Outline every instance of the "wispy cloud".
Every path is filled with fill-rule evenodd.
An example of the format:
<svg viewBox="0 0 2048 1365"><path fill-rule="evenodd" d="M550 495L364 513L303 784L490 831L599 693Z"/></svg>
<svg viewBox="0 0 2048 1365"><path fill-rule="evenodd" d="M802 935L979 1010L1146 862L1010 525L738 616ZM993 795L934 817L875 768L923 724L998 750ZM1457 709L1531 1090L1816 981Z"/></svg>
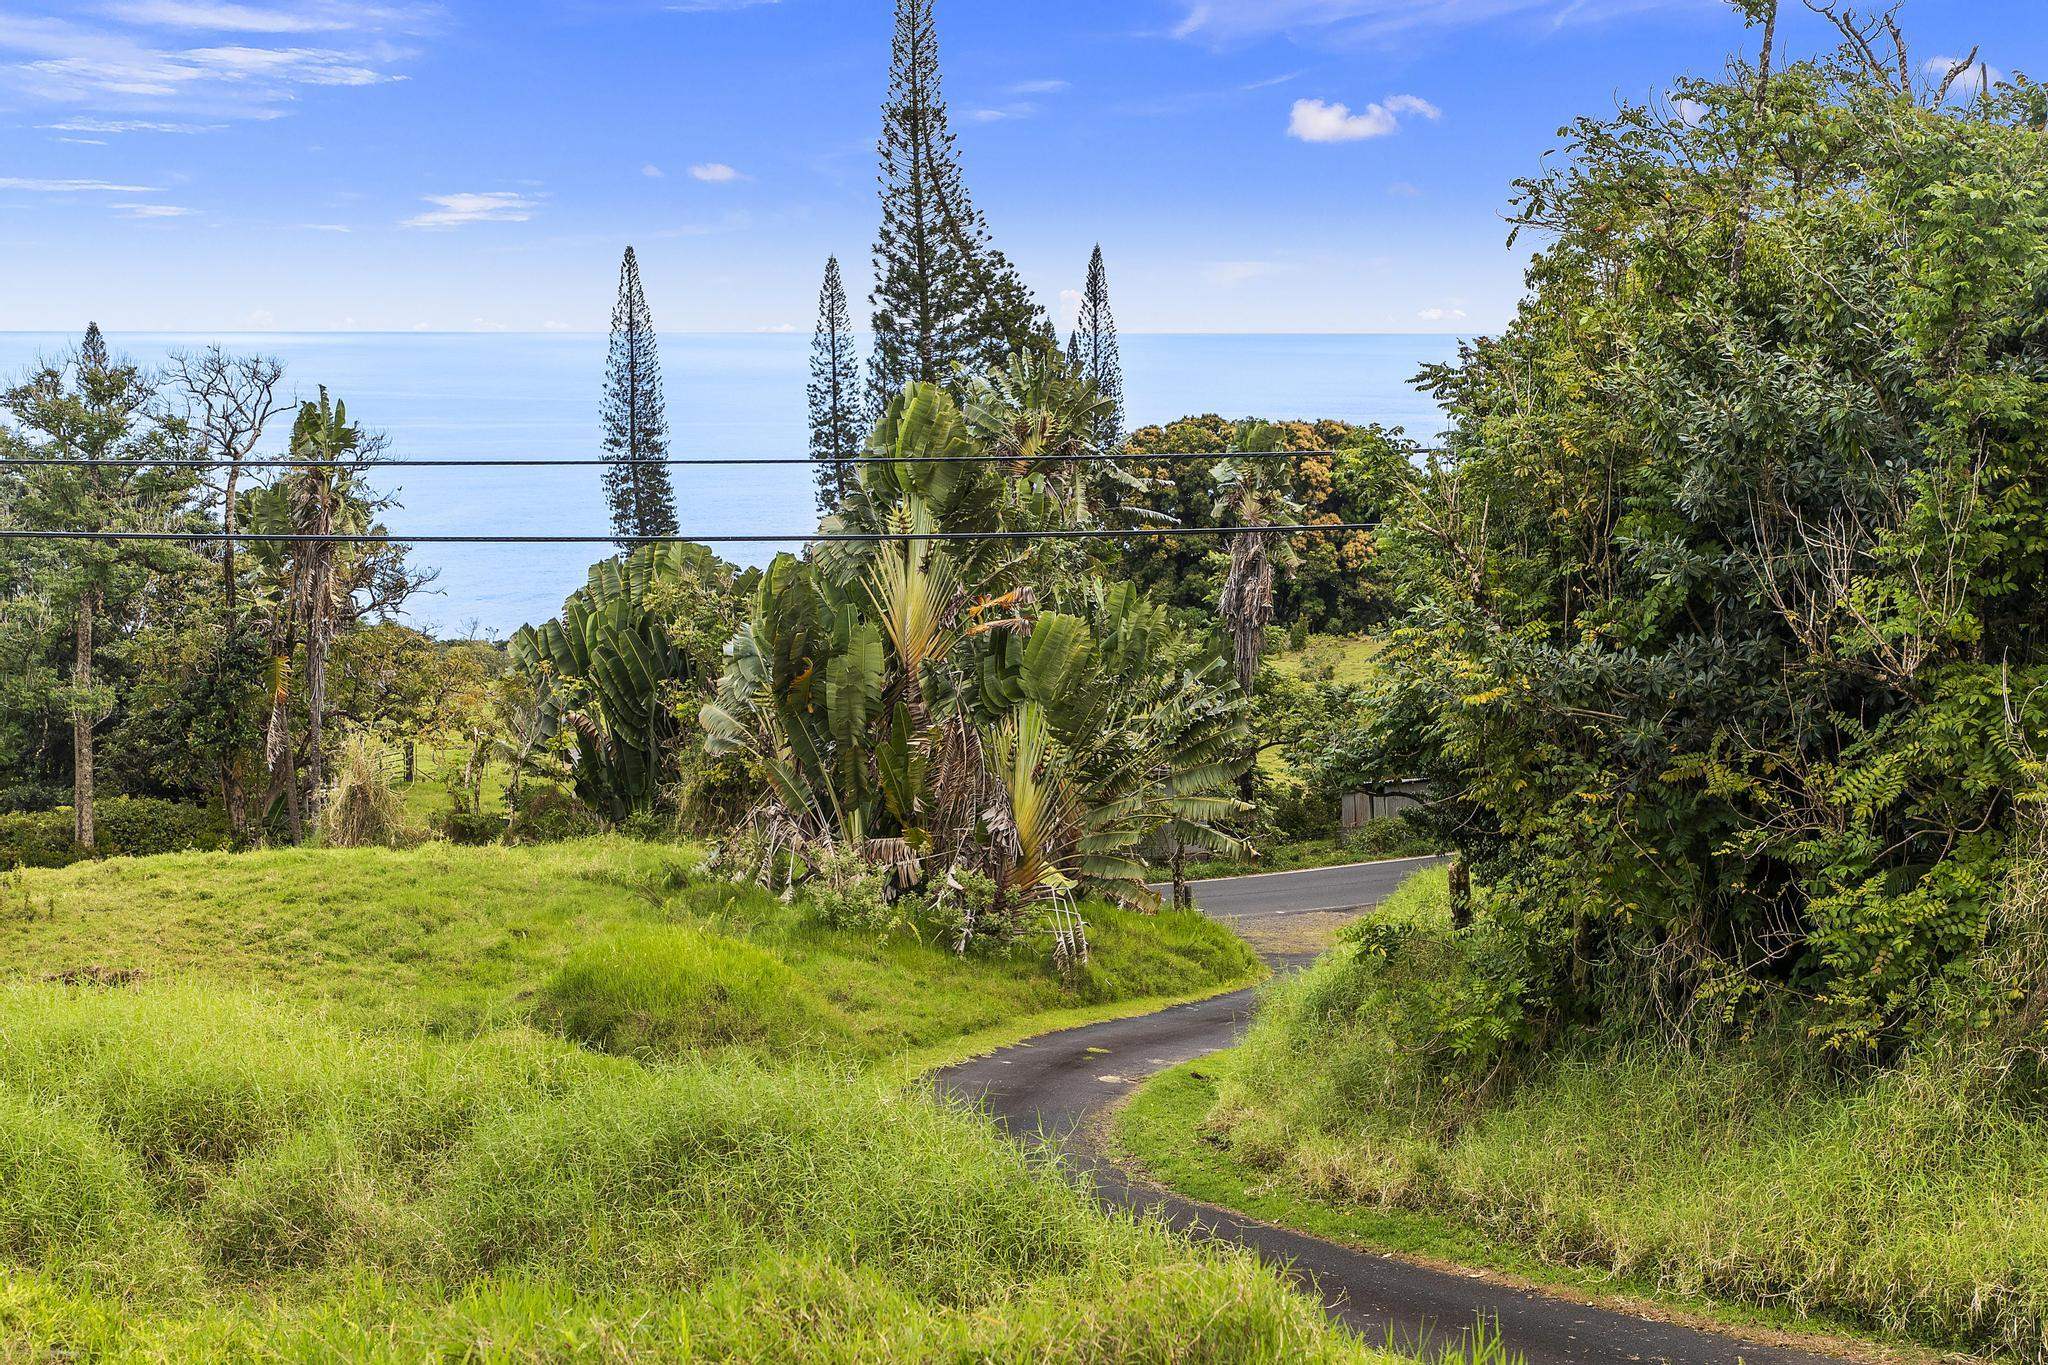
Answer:
<svg viewBox="0 0 2048 1365"><path fill-rule="evenodd" d="M1957 56L1938 55L1928 58L1923 65L1923 72L1937 81L1949 80L1954 72L1950 90L1968 96L1974 95L1986 85L1996 85L2006 79L2005 73L1979 60Z"/></svg>
<svg viewBox="0 0 2048 1365"><path fill-rule="evenodd" d="M428 17L431 11L340 3L336 0L300 0L296 3L249 4L225 0L117 0L102 7L104 13L123 22L139 26L237 33L278 35L416 28Z"/></svg>
<svg viewBox="0 0 2048 1365"><path fill-rule="evenodd" d="M706 13L732 11L779 3L781 0L670 0L661 7L671 12L688 13Z"/></svg>
<svg viewBox="0 0 2048 1365"><path fill-rule="evenodd" d="M122 0L74 19L0 14L0 88L32 101L84 106L96 121L134 131L202 131L213 125L190 121L189 115L244 118L281 116L302 87L366 87L404 79L395 67L415 55L385 35L426 30L436 10L426 6L399 8L345 5L334 0L262 5L194 0ZM295 40L314 33L347 35L347 42L315 45ZM139 116L174 111L189 116L181 120ZM192 34L206 34L217 42L190 45Z"/></svg>
<svg viewBox="0 0 2048 1365"><path fill-rule="evenodd" d="M649 163L642 166L642 175L647 178L656 179L665 178L665 172L657 165Z"/></svg>
<svg viewBox="0 0 2048 1365"><path fill-rule="evenodd" d="M13 177L0 177L0 189L37 193L64 194L97 193L132 194L152 194L161 192L158 187L114 183L89 179L48 179Z"/></svg>
<svg viewBox="0 0 2048 1365"><path fill-rule="evenodd" d="M86 117L41 126L47 130L78 133L113 135L148 133L188 135L218 131L226 125L139 120L110 119Z"/></svg>
<svg viewBox="0 0 2048 1365"><path fill-rule="evenodd" d="M1354 113L1348 105L1319 99L1301 99L1293 105L1288 135L1309 143L1340 143L1382 137L1398 131L1402 117L1413 114L1433 121L1441 117L1441 111L1428 101L1412 95L1394 95Z"/></svg>
<svg viewBox="0 0 2048 1365"><path fill-rule="evenodd" d="M1203 266L1203 278L1212 285L1227 288L1275 275L1288 268L1281 263L1261 260L1214 261Z"/></svg>
<svg viewBox="0 0 2048 1365"><path fill-rule="evenodd" d="M483 192L427 196L424 201L436 207L403 221L402 227L421 229L442 229L481 223L514 223L531 221L540 206L539 198L513 192Z"/></svg>
<svg viewBox="0 0 2048 1365"><path fill-rule="evenodd" d="M748 178L729 164L714 162L698 164L691 166L689 173L693 178L701 182L716 184L732 183Z"/></svg>
<svg viewBox="0 0 2048 1365"><path fill-rule="evenodd" d="M1419 320L1431 322L1465 320L1468 315L1464 308L1452 306L1433 306L1419 310L1416 315Z"/></svg>
<svg viewBox="0 0 2048 1365"><path fill-rule="evenodd" d="M1063 92L1071 88L1071 83L1063 79L1043 79L1018 82L1008 87L1010 94L1023 96L1030 95L1043 95Z"/></svg>
<svg viewBox="0 0 2048 1365"><path fill-rule="evenodd" d="M969 116L974 122L990 123L1028 118L1038 113L1038 106L1033 102L1021 101L1006 105L978 108L971 111Z"/></svg>
<svg viewBox="0 0 2048 1365"><path fill-rule="evenodd" d="M1177 38L1224 44L1283 34L1320 32L1342 39L1382 39L1422 29L1447 29L1509 19L1543 22L1555 27L1596 21L1622 14L1687 5L1693 0L1254 0L1182 0L1184 15L1171 32Z"/></svg>
<svg viewBox="0 0 2048 1365"><path fill-rule="evenodd" d="M132 203L114 204L115 209L129 217L141 219L173 219L191 215L195 211L187 207L164 204Z"/></svg>

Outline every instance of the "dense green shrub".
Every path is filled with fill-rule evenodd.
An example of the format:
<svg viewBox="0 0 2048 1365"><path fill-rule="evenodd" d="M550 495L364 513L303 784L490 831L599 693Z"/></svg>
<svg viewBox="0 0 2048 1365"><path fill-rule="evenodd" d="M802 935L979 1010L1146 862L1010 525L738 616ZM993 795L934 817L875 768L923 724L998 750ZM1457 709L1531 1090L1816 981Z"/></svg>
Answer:
<svg viewBox="0 0 2048 1365"><path fill-rule="evenodd" d="M533 844L559 842L590 836L602 832L604 821L570 793L548 783L531 783L522 787L513 800L510 823L499 821L499 831L508 843Z"/></svg>
<svg viewBox="0 0 2048 1365"><path fill-rule="evenodd" d="M46 811L0 815L0 867L59 868L96 857L141 856L195 850L218 850L228 846L229 834L224 816L215 809L145 797L117 797L96 802L96 839L94 850L84 850L73 842L73 812L67 807Z"/></svg>
<svg viewBox="0 0 2048 1365"><path fill-rule="evenodd" d="M744 941L687 925L646 925L623 929L577 948L541 992L535 1007L536 1021L590 1047L620 1055L656 1058L703 1048L748 1044L782 1053L820 1045L836 1035L828 1007L815 997L804 980L772 953Z"/></svg>
<svg viewBox="0 0 2048 1365"><path fill-rule="evenodd" d="M1744 1003L1795 1001L1817 1046L1861 1063L1883 1063L1926 1041L1943 993L1987 942L2017 806L2040 788L2025 759L2048 749L2048 500L2048 163L2040 157L2040 91L2023 82L1969 101L1929 102L1853 50L1840 62L1793 63L1764 78L1748 65L1672 87L1696 118L1635 106L1569 124L1558 157L1519 187L1510 220L1543 243L1515 321L1424 376L1452 419L1444 453L1379 534L1406 608L1330 761L1368 776L1433 778L1442 826L1540 936L1558 1036L1618 1012L1716 1029L1755 1021Z"/></svg>

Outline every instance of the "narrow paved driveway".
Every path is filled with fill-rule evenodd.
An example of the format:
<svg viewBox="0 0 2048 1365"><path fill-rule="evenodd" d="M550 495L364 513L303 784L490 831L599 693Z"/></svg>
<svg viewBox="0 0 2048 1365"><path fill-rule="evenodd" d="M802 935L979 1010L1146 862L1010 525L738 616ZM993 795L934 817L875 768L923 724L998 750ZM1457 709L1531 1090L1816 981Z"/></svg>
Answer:
<svg viewBox="0 0 2048 1365"><path fill-rule="evenodd" d="M1689 1365L1820 1365L1834 1358L1786 1348L1753 1345L1715 1334L1499 1285L1486 1279L1353 1249L1257 1222L1134 1182L1080 1139L1085 1125L1149 1075L1234 1045L1249 1018L1257 992L1249 990L1145 1016L1057 1032L948 1069L937 1078L943 1092L985 1109L1020 1142L1059 1142L1072 1168L1087 1175L1105 1203L1156 1215L1177 1229L1246 1247L1297 1276L1366 1339L1418 1351L1456 1339L1480 1317L1497 1321L1507 1345L1533 1365L1590 1365L1638 1361ZM1253 929L1284 916L1370 907L1427 859L1199 883L1198 904L1220 917L1242 919ZM1274 953L1279 966L1293 965L1300 954Z"/></svg>
<svg viewBox="0 0 2048 1365"><path fill-rule="evenodd" d="M1434 856L1411 858L1192 882L1198 906L1213 917L1224 919L1263 919L1323 911L1357 910L1376 905L1418 869L1442 860Z"/></svg>

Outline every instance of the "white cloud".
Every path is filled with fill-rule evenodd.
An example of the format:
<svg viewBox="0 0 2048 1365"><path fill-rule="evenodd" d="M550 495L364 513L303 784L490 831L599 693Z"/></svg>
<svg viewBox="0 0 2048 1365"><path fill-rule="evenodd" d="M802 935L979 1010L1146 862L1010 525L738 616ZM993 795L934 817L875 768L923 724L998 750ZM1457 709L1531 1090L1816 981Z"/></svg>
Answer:
<svg viewBox="0 0 2048 1365"><path fill-rule="evenodd" d="M1288 135L1309 143L1338 143L1382 137L1399 131L1401 116L1412 114L1433 120L1441 117L1441 111L1427 101L1413 95L1393 95L1383 102L1370 104L1355 114L1347 104L1316 99L1300 99L1293 105Z"/></svg>
<svg viewBox="0 0 2048 1365"><path fill-rule="evenodd" d="M1468 315L1464 309L1456 307L1433 306L1420 310L1416 315L1419 320L1431 322L1465 320Z"/></svg>
<svg viewBox="0 0 2048 1365"><path fill-rule="evenodd" d="M157 187L113 183L87 179L47 179L12 177L0 177L0 190L14 190L37 193L69 194L84 193L148 194L161 192Z"/></svg>
<svg viewBox="0 0 2048 1365"><path fill-rule="evenodd" d="M1015 120L1030 117L1038 112L1038 106L1029 102L1017 102L1006 106L981 108L971 111L969 116L973 121L985 123Z"/></svg>
<svg viewBox="0 0 2048 1365"><path fill-rule="evenodd" d="M367 33L401 25L399 10L345 7L333 0L279 7L142 0L130 8L142 27L114 27L62 19L0 15L0 88L31 100L86 106L100 122L132 125L131 131L202 131L203 125L122 115L188 109L210 117L268 118L282 116L302 86L365 87L403 79L392 67L414 55ZM336 28L344 23L365 32L352 46L269 45L260 39ZM150 29L184 31L194 28L237 37L215 45L185 46L153 39ZM197 24L211 15L219 24Z"/></svg>
<svg viewBox="0 0 2048 1365"><path fill-rule="evenodd" d="M759 334L768 334L779 335L796 333L800 329L794 324L785 322L776 324L757 327L752 330Z"/></svg>
<svg viewBox="0 0 2048 1365"><path fill-rule="evenodd" d="M1412 114L1434 121L1441 118L1441 110L1429 101L1417 96L1405 94L1397 94L1389 97L1385 102L1386 108L1397 115Z"/></svg>
<svg viewBox="0 0 2048 1365"><path fill-rule="evenodd" d="M648 178L657 179L665 178L665 173L659 166L649 163L642 167L642 175Z"/></svg>
<svg viewBox="0 0 2048 1365"><path fill-rule="evenodd" d="M1084 300L1082 291L1069 288L1060 291L1059 298L1061 315L1071 324L1077 322Z"/></svg>
<svg viewBox="0 0 2048 1365"><path fill-rule="evenodd" d="M1220 287L1228 288L1254 280L1269 277L1283 270L1284 266L1276 262L1253 260L1211 262L1203 268L1203 277L1208 283Z"/></svg>
<svg viewBox="0 0 2048 1365"><path fill-rule="evenodd" d="M2006 79L2004 72L1981 61L1954 56L1937 55L1928 59L1923 65L1924 72L1936 81L1948 80L1951 73L1962 67L1950 86L1951 92L1966 96L1973 95L1986 85L1996 85Z"/></svg>
<svg viewBox="0 0 2048 1365"><path fill-rule="evenodd" d="M748 178L728 164L715 162L693 165L690 169L690 176L701 182L719 184L734 182Z"/></svg>
<svg viewBox="0 0 2048 1365"><path fill-rule="evenodd" d="M1671 101L1673 111L1688 127L1696 127L1704 121L1711 111L1704 103L1679 96Z"/></svg>
<svg viewBox="0 0 2048 1365"><path fill-rule="evenodd" d="M1638 12L1689 7L1695 0L1182 0L1186 14L1171 32L1177 38L1224 44L1252 40L1277 34L1323 32L1341 40L1383 40L1418 30L1454 28L1517 19L1559 28Z"/></svg>
<svg viewBox="0 0 2048 1365"><path fill-rule="evenodd" d="M143 204L130 203L113 205L115 209L132 218L145 219L167 219L188 216L194 211L189 208L165 204Z"/></svg>
<svg viewBox="0 0 2048 1365"><path fill-rule="evenodd" d="M106 13L125 22L145 26L262 34L288 34L347 31L379 27L402 18L401 13L374 7L328 3L270 4L233 3L228 0L118 0L104 7Z"/></svg>
<svg viewBox="0 0 2048 1365"><path fill-rule="evenodd" d="M166 122L145 120L121 120L85 117L40 126L53 131L115 135L134 133L152 133L186 135L218 131L226 125Z"/></svg>
<svg viewBox="0 0 2048 1365"><path fill-rule="evenodd" d="M346 234L354 231L350 226L341 224L320 223L303 225L305 230L327 233Z"/></svg>
<svg viewBox="0 0 2048 1365"><path fill-rule="evenodd" d="M1405 198L1416 198L1421 196L1422 190L1411 182L1399 181L1389 185L1387 192L1394 197Z"/></svg>
<svg viewBox="0 0 2048 1365"><path fill-rule="evenodd" d="M1019 82L1009 87L1009 93L1016 95L1040 95L1064 92L1070 88L1070 82L1063 79L1043 79Z"/></svg>
<svg viewBox="0 0 2048 1365"><path fill-rule="evenodd" d="M478 223L526 222L531 220L539 206L539 199L512 192L486 192L482 193L462 193L440 196L426 196L425 201L437 207L404 221L401 226L412 228L446 228Z"/></svg>

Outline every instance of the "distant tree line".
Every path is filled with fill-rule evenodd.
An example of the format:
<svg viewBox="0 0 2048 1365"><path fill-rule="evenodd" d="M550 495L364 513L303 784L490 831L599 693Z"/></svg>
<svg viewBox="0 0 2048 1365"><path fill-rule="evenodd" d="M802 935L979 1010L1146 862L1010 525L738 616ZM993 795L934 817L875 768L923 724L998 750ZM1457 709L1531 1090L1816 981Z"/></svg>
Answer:
<svg viewBox="0 0 2048 1365"><path fill-rule="evenodd" d="M73 843L88 851L98 844L96 809L103 793L213 803L231 841L310 838L320 831L340 726L427 726L462 694L432 642L394 623L408 601L430 581L399 546L318 542L188 543L0 540L0 811L71 806ZM0 396L0 528L78 532L252 532L301 536L376 534L390 501L370 481L385 444L326 393L293 403L277 360L211 348L177 354L158 372L113 354L96 325L69 352L44 360ZM282 470L252 465L276 423L290 416Z"/></svg>

